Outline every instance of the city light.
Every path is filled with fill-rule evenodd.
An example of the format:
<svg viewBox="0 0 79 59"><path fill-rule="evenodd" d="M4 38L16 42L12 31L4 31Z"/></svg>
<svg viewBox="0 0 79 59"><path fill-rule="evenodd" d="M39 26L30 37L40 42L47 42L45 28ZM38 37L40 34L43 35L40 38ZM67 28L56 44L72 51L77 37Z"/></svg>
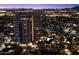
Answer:
<svg viewBox="0 0 79 59"><path fill-rule="evenodd" d="M15 55L13 54L18 55L77 55L75 54L79 55L79 7L76 7L75 5L75 7L59 9L48 8L46 9L39 9L31 8L33 9L29 8L30 9L24 8L4 9L0 9L0 54L2 55L4 54Z"/></svg>
<svg viewBox="0 0 79 59"><path fill-rule="evenodd" d="M76 31L72 30L71 34L72 32L72 34L76 34Z"/></svg>
<svg viewBox="0 0 79 59"><path fill-rule="evenodd" d="M13 28L15 26L11 25L10 27Z"/></svg>

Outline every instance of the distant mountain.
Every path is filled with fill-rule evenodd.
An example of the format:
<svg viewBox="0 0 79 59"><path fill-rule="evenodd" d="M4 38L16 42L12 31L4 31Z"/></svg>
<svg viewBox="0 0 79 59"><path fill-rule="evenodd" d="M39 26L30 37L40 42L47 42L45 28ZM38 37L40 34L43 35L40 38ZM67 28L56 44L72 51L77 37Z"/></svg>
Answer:
<svg viewBox="0 0 79 59"><path fill-rule="evenodd" d="M79 6L74 6L76 7L72 7L71 9L75 9L79 10Z"/></svg>
<svg viewBox="0 0 79 59"><path fill-rule="evenodd" d="M74 6L76 7L68 8L64 8L61 10L79 10L79 6Z"/></svg>

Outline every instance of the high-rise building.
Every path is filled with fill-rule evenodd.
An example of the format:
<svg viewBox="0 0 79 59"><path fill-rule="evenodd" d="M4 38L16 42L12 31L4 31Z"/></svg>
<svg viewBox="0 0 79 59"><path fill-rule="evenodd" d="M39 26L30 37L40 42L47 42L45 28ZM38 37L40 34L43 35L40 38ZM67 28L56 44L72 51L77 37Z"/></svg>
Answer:
<svg viewBox="0 0 79 59"><path fill-rule="evenodd" d="M18 42L25 43L29 41L33 41L38 40L40 36L41 22L41 15L38 10L36 13L35 11L31 12L26 12L28 11L24 12L20 11L22 12L16 12L16 14L14 24L15 27L14 28L15 38Z"/></svg>
<svg viewBox="0 0 79 59"><path fill-rule="evenodd" d="M16 12L16 14L15 18L16 18L14 22L14 27L15 25L14 31L15 29L14 34L15 32L15 38L18 42L25 43L31 40L31 35L32 37L31 33L32 31L31 26L32 28L31 23L31 14L33 13L27 12Z"/></svg>

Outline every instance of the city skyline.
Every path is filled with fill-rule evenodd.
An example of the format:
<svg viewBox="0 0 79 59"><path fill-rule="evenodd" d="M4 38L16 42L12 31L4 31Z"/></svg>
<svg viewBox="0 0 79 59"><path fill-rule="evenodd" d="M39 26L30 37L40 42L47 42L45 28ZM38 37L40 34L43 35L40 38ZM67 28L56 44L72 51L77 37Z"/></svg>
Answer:
<svg viewBox="0 0 79 59"><path fill-rule="evenodd" d="M79 4L0 4L0 8L32 8L37 9L50 8L55 8L59 9L64 8L71 8L77 6L79 6Z"/></svg>
<svg viewBox="0 0 79 59"><path fill-rule="evenodd" d="M24 4L8 4L4 5L5 4L1 5L0 6L5 6L5 8L1 9L0 10L0 55L79 55L79 6L77 5L72 5L70 4L71 5L62 4L64 5L58 4L59 5L55 4L48 5L46 4L33 4L35 5L31 4L27 5L28 4L22 5ZM28 9L23 7L25 7L42 8L43 8L43 7L48 9ZM56 7L62 8L64 9L52 9L54 8L58 8ZM11 9L8 8L12 7L11 8ZM51 7L50 9L48 8ZM15 7L17 8L14 8ZM9 9L6 9L7 8Z"/></svg>

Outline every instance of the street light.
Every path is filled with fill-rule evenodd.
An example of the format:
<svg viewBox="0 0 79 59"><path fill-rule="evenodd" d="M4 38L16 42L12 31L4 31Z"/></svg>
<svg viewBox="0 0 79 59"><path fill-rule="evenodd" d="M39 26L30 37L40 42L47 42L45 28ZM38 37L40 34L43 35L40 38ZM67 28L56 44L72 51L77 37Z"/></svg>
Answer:
<svg viewBox="0 0 79 59"><path fill-rule="evenodd" d="M13 28L15 26L11 25L10 27Z"/></svg>

